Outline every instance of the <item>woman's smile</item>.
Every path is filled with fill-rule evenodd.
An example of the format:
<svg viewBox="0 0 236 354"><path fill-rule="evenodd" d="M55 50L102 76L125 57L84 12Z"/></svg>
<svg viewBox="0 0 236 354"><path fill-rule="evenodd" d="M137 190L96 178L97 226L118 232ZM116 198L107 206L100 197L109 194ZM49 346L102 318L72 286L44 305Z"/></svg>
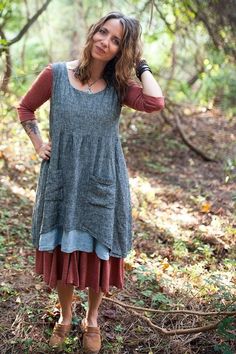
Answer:
<svg viewBox="0 0 236 354"><path fill-rule="evenodd" d="M105 54L105 51L101 48L97 46L95 46L95 50L96 49L98 53L103 54Z"/></svg>

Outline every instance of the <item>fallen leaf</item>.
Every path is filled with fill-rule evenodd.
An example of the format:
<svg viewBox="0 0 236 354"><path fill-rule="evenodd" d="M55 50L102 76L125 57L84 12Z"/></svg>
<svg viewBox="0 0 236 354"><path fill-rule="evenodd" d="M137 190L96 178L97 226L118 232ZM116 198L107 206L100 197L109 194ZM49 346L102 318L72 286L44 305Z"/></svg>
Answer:
<svg viewBox="0 0 236 354"><path fill-rule="evenodd" d="M202 213L206 213L210 212L212 205L211 203L206 202L202 204L201 207L201 211Z"/></svg>

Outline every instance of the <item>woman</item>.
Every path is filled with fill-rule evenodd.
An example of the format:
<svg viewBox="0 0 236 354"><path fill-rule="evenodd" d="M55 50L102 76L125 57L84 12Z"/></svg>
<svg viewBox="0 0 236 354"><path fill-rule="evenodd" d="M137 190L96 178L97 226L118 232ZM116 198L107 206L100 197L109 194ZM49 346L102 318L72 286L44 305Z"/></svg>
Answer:
<svg viewBox="0 0 236 354"><path fill-rule="evenodd" d="M88 310L81 324L83 332L83 349L97 354L101 347L100 327L97 322L98 312L103 294L108 292L111 285L122 289L124 280L124 260L132 245L132 225L131 204L128 175L119 135L119 118L122 105L126 105L140 111L151 112L164 108L164 99L161 90L145 60L140 60L140 26L139 22L118 12L112 12L102 18L94 25L90 27L85 46L79 61L55 63L46 67L41 73L21 101L18 108L19 117L38 154L42 159L32 220L32 230L33 244L36 249L36 272L43 275L46 283L53 288L57 288L61 309L60 319L55 325L49 344L57 348L63 343L71 328L71 307L74 287L82 290L88 287ZM44 143L41 139L34 112L40 106L50 98L50 141ZM131 79L135 67L140 84Z"/></svg>

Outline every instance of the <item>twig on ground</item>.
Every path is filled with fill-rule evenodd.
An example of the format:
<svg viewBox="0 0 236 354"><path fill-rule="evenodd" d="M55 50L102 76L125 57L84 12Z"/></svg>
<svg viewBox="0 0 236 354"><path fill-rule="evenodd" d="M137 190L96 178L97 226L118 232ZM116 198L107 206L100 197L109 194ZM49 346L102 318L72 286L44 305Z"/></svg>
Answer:
<svg viewBox="0 0 236 354"><path fill-rule="evenodd" d="M148 318L132 309L128 310L131 312L136 316L140 318L149 324L149 326L163 335L167 335L169 336L174 335L191 334L195 333L206 332L210 330L216 329L219 324L222 320L217 321L207 325L198 327L190 328L186 328L170 330L160 327L156 325ZM122 311L126 311L122 306L118 304L122 310Z"/></svg>
<svg viewBox="0 0 236 354"><path fill-rule="evenodd" d="M134 309L137 310L150 312L164 314L190 314L202 316L216 316L220 315L229 316L234 316L236 315L236 311L226 312L222 311L216 312L204 312L200 311L182 310L161 310L148 308L140 307L135 306L124 303L118 300L112 299L107 297L103 297L103 299L117 304L126 308Z"/></svg>

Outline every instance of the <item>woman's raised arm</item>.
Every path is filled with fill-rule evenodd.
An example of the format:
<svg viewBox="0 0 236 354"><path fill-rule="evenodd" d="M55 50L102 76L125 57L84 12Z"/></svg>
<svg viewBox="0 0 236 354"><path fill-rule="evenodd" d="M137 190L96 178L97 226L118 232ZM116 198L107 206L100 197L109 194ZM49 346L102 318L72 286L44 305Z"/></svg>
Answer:
<svg viewBox="0 0 236 354"><path fill-rule="evenodd" d="M152 74L151 70L147 64L145 60L142 60L140 66L138 63L136 70L136 74L140 81L139 84L133 80L130 80L124 100L123 104L128 106L136 110L151 113L149 112L159 111L164 108L164 99L162 91L159 85L156 80Z"/></svg>
<svg viewBox="0 0 236 354"><path fill-rule="evenodd" d="M123 101L123 105L125 105L138 111L141 111L149 113L162 110L165 104L164 102L164 98L162 95L161 91L156 90L155 85L152 81L148 80L149 72L144 72L142 75L142 81L144 76L145 85L142 86L134 81L130 81L125 97ZM160 96L157 95L160 93Z"/></svg>

